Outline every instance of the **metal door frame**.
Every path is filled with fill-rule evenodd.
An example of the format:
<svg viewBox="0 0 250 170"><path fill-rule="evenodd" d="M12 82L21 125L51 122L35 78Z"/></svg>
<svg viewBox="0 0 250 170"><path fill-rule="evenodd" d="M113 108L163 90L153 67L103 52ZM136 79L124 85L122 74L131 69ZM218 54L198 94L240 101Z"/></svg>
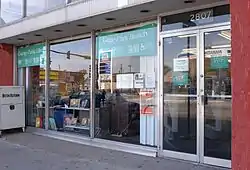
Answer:
<svg viewBox="0 0 250 170"><path fill-rule="evenodd" d="M159 98L159 139L158 154L159 156L168 157L186 160L201 163L231 168L231 161L222 159L207 157L204 156L204 126L205 128L204 121L204 105L201 101L201 95L204 95L204 77L201 75L204 75L204 59L205 55L204 40L205 33L210 32L225 30L231 30L230 23L221 23L219 24L214 24L205 26L201 26L170 31L162 32L159 33L159 42L160 42L158 59L159 67L159 75L158 79L159 85L159 90L158 94ZM163 123L164 103L164 97L163 86L164 80L163 69L164 65L163 46L163 42L164 38L179 36L183 36L184 35L196 35L197 39L197 96L196 94L197 100L197 131L196 148L197 154L191 154L172 151L164 150L163 147L163 129L164 121Z"/></svg>
<svg viewBox="0 0 250 170"><path fill-rule="evenodd" d="M199 56L199 46L200 42L199 35L199 30L179 30L181 31L176 31L169 33L167 33L160 35L160 45L161 43L160 50L159 60L160 66L159 81L160 87L159 91L160 101L159 110L160 116L159 114L160 119L159 126L160 126L159 131L159 149L158 154L161 156L174 158L186 160L195 162L199 162L198 151L199 153L198 139L199 141L199 134L198 132L200 128L198 126L199 124L197 123L197 132L196 145L196 149L197 153L196 154L192 154L172 151L166 150L163 149L163 128L164 122L163 118L164 108L164 94L163 90L164 76L163 69L164 65L163 48L163 43L165 38L190 35L196 36L196 43L197 53ZM194 95L197 99L197 105L198 103L198 94ZM198 68L199 58L197 56L197 67ZM198 69L197 68L197 77L199 75L198 71L200 70ZM198 78L197 80L197 84L199 87L198 82L199 84ZM198 113L199 106L198 108L197 106L197 113ZM198 118L199 114L197 114L196 113L198 121ZM176 94L176 95L180 96L177 94Z"/></svg>
<svg viewBox="0 0 250 170"><path fill-rule="evenodd" d="M201 103L200 108L200 118L201 116L200 123L201 132L200 137L200 158L199 158L201 163L224 167L231 168L231 160L220 159L218 158L206 157L204 154L204 141L205 143L204 134L205 134L204 130L205 126L205 122L204 103ZM230 30L231 28L230 24L226 25L212 28L200 29L199 37L200 39L200 51L201 51L199 59L200 58L201 58L200 62L201 70L200 68L201 75L204 75L205 74L204 70L205 54L205 33L220 31L226 30ZM204 88L205 90L204 83L204 76L200 76L200 88L199 88L201 96L202 95L204 95Z"/></svg>

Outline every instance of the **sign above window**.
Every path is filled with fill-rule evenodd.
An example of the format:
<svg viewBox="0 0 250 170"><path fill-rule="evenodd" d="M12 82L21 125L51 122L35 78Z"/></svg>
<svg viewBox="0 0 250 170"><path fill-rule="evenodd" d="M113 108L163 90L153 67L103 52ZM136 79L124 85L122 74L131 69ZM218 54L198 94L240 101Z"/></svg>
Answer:
<svg viewBox="0 0 250 170"><path fill-rule="evenodd" d="M150 24L133 30L115 33L102 33L98 36L97 41L98 57L99 57L104 53L102 52L108 51L112 52L112 58L114 57L118 57L139 56L156 56L157 52L157 29L156 24Z"/></svg>
<svg viewBox="0 0 250 170"><path fill-rule="evenodd" d="M226 22L230 22L230 9L229 5L223 5L225 6L220 6L212 8L205 9L188 12L184 13L178 14L162 17L161 22L161 30L163 31L167 31L177 29L199 26L203 25L221 23Z"/></svg>
<svg viewBox="0 0 250 170"><path fill-rule="evenodd" d="M24 67L28 67L35 66L45 67L46 52L46 48L44 43L39 43L41 44L36 44L23 47L18 48L17 53L17 60L18 68Z"/></svg>

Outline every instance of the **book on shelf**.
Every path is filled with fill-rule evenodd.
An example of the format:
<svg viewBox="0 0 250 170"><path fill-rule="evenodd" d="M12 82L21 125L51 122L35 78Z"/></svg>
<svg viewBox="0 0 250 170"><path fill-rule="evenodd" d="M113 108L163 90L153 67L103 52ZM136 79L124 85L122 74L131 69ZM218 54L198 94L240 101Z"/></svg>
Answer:
<svg viewBox="0 0 250 170"><path fill-rule="evenodd" d="M83 126L87 126L88 124L89 123L87 118L83 118L81 122L82 127Z"/></svg>
<svg viewBox="0 0 250 170"><path fill-rule="evenodd" d="M75 107L79 108L80 106L80 99L71 99L70 102L70 107Z"/></svg>

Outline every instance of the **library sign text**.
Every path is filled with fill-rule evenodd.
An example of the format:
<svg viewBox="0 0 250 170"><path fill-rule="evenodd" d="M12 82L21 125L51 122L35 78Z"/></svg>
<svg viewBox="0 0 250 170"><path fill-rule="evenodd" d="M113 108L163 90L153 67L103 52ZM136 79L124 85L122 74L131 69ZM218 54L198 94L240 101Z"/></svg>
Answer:
<svg viewBox="0 0 250 170"><path fill-rule="evenodd" d="M116 57L137 56L155 56L157 52L157 30L155 26L150 26L152 27L146 27L120 33L115 33L107 35L100 35L97 40L98 44L96 45L98 45L97 49L99 50L99 58L103 51L112 51L112 57Z"/></svg>
<svg viewBox="0 0 250 170"><path fill-rule="evenodd" d="M39 66L41 66L45 65L45 59L46 53L45 44L43 43L39 43L41 44L36 44L28 46L18 48L17 57L18 62L18 66L19 68L22 67Z"/></svg>

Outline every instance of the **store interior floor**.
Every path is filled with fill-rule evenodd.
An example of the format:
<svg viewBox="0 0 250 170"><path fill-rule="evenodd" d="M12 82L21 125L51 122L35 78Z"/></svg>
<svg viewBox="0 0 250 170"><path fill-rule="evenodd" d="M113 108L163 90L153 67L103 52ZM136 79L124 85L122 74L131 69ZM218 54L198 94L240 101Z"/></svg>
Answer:
<svg viewBox="0 0 250 170"><path fill-rule="evenodd" d="M128 143L133 144L140 145L140 135L132 136L124 136L122 137L110 134L101 134L103 135L99 135L98 138L109 140L120 142L124 143Z"/></svg>
<svg viewBox="0 0 250 170"><path fill-rule="evenodd" d="M178 123L179 124L178 128L178 132L172 133L168 136L164 137L163 145L165 150L167 150L185 153L196 154L197 147L196 142L197 144L196 125L196 119L190 119L189 126L186 118L179 118ZM213 131L212 136L211 134L211 130L208 125L207 123L205 126L204 151L205 156L219 158L224 159L228 159L228 161L231 157L231 141L230 139L231 133L229 133L231 125L231 121L227 121L223 120L222 123L224 128L221 132ZM164 134L168 134L165 131L164 132ZM190 128L187 127L190 126Z"/></svg>

